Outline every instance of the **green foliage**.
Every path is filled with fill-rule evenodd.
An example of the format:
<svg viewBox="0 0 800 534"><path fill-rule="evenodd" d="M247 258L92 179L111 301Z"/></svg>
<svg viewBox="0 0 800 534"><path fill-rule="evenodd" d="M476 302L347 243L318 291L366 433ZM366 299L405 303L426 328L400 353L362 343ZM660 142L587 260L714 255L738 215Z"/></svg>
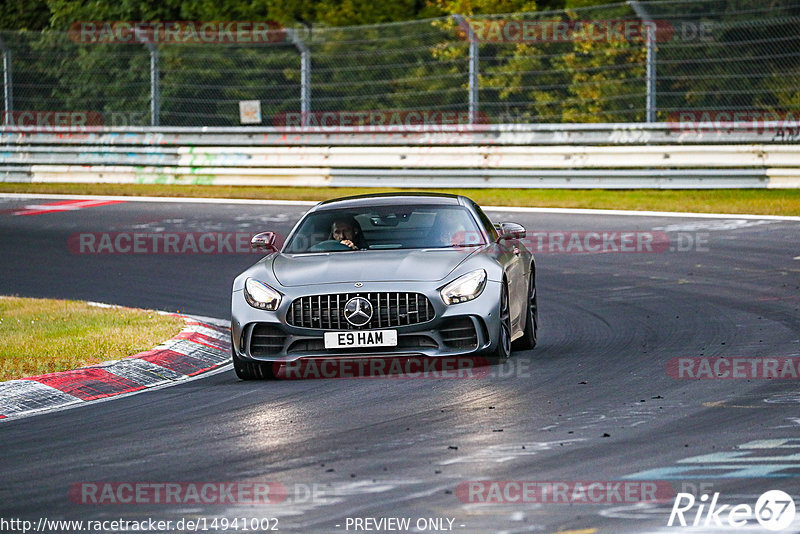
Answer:
<svg viewBox="0 0 800 534"><path fill-rule="evenodd" d="M431 0L431 4L437 7L442 13L447 15L458 14L466 16L496 14L537 11L538 7L537 2L529 0Z"/></svg>
<svg viewBox="0 0 800 534"><path fill-rule="evenodd" d="M0 30L3 29L23 31L38 31L47 27L49 23L50 13L46 0L26 0L25 2L9 0L0 3Z"/></svg>
<svg viewBox="0 0 800 534"><path fill-rule="evenodd" d="M150 55L144 44L89 44L72 41L64 32L77 21L275 21L297 31L311 51L312 111L417 110L467 110L469 39L452 15L461 15L472 22L502 24L512 21L537 23L639 20L627 2L600 5L603 0L400 0L386 3L373 0L33 0L0 3L0 28L14 29L0 35L13 53L14 102L16 110L68 110L101 112L108 118L129 114L120 124L145 125L149 123L150 89ZM800 35L796 30L800 15L800 6L777 0L765 6L758 0L730 2L676 0L668 2L641 2L653 19L671 22L675 35L657 42L657 119L667 120L673 112L693 109L797 111L800 104ZM479 108L493 122L630 122L644 120L646 47L643 39L582 39L580 30L567 39L480 39L479 47ZM290 40L268 44L158 44L162 125L234 126L239 124L238 101L260 100L266 126L274 115L300 109L300 52Z"/></svg>

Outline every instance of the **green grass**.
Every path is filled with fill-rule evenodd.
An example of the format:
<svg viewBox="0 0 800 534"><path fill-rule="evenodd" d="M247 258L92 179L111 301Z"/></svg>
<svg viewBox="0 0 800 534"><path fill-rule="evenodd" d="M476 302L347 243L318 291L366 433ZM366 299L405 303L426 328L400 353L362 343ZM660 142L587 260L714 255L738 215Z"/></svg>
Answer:
<svg viewBox="0 0 800 534"><path fill-rule="evenodd" d="M181 318L146 311L121 308L104 308L92 306L85 302L11 297L0 297L0 381L72 369L105 361L119 359L150 349L177 334L185 323Z"/></svg>
<svg viewBox="0 0 800 534"><path fill-rule="evenodd" d="M524 206L578 208L668 211L800 216L800 189L645 190L583 190L543 189L436 189L429 190L467 195L482 205ZM0 183L0 193L74 194L149 196L198 197L264 199L307 200L319 201L348 195L403 190L388 188L257 187L240 186L79 184L28 184Z"/></svg>

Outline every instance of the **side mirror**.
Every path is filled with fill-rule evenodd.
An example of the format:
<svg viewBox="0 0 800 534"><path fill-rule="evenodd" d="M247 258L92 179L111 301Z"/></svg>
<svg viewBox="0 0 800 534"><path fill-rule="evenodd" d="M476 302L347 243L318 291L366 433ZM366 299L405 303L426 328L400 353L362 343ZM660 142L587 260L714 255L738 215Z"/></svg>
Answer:
<svg viewBox="0 0 800 534"><path fill-rule="evenodd" d="M498 232L498 240L509 239L521 239L526 237L526 229L522 226L516 223L510 222L503 222L496 225L495 226Z"/></svg>
<svg viewBox="0 0 800 534"><path fill-rule="evenodd" d="M264 232L256 234L252 237L250 242L251 248L274 252L278 250L275 244L276 236L273 232Z"/></svg>

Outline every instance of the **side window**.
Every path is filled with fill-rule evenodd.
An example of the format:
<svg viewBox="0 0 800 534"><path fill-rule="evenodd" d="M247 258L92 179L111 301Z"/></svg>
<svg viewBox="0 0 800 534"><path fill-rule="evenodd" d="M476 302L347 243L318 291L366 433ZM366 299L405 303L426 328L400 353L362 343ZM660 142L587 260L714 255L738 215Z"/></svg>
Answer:
<svg viewBox="0 0 800 534"><path fill-rule="evenodd" d="M496 230L493 224L489 218L477 204L472 204L473 207L479 218L481 223L485 229L489 237L490 241L496 241L498 235Z"/></svg>

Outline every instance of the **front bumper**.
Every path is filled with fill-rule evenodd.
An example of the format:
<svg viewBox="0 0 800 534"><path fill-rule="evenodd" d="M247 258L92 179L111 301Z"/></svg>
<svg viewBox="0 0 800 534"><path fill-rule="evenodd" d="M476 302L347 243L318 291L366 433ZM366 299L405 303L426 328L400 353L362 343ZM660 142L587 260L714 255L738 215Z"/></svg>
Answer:
<svg viewBox="0 0 800 534"><path fill-rule="evenodd" d="M444 357L477 355L494 350L498 336L498 323L500 286L498 282L488 281L481 295L472 301L446 306L438 293L438 286L433 285L421 287L419 283L367 283L356 291L351 284L331 284L279 289L286 292L277 311L272 312L255 309L246 303L241 290L233 291L231 333L233 350L238 359L246 361L269 362L284 362L307 358L411 356ZM298 327L290 325L287 320L290 305L296 299L304 296L326 294L380 293L389 291L414 292L424 294L433 306L434 314L432 319L422 323L381 328L397 330L398 346L337 349L324 349L324 332L340 332L346 330ZM363 332L369 329L358 329L347 332Z"/></svg>

